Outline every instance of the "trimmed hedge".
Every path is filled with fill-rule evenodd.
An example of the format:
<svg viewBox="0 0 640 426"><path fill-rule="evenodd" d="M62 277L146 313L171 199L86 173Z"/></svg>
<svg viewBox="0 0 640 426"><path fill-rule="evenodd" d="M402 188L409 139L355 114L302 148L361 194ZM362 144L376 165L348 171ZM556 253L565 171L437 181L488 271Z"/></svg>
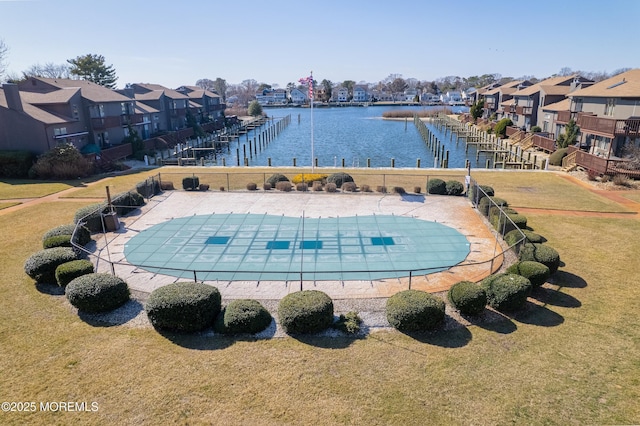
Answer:
<svg viewBox="0 0 640 426"><path fill-rule="evenodd" d="M504 241L510 246L512 246L521 239L521 231L526 236L527 240L524 242L535 243L542 243L546 240L540 235L529 230L521 229L520 231L516 230L513 230L507 233L504 237Z"/></svg>
<svg viewBox="0 0 640 426"><path fill-rule="evenodd" d="M127 283L119 277L110 274L100 273L91 273L73 279L66 287L65 292L66 296L70 303L80 311L91 313L107 312L115 309L126 303L130 298L130 293Z"/></svg>
<svg viewBox="0 0 640 426"><path fill-rule="evenodd" d="M557 270L560 264L560 257L557 251L548 245L537 243L532 243L528 244L525 244L522 248L519 255L519 260L523 261L525 260L538 262L547 266L550 270L550 274L554 274Z"/></svg>
<svg viewBox="0 0 640 426"><path fill-rule="evenodd" d="M564 158L568 153L568 148L560 148L553 152L549 157L549 165L556 166L560 166L562 165L562 161Z"/></svg>
<svg viewBox="0 0 640 426"><path fill-rule="evenodd" d="M118 194L112 198L112 203L118 216L123 216L135 210L139 207L144 205L145 203L143 196L139 193L135 191L128 192L123 192Z"/></svg>
<svg viewBox="0 0 640 426"><path fill-rule="evenodd" d="M177 282L158 288L151 293L146 303L145 308L148 317L154 328L184 332L193 332L202 330L211 326L221 310L221 296L217 288L202 283L188 282Z"/></svg>
<svg viewBox="0 0 640 426"><path fill-rule="evenodd" d="M333 312L334 308L332 300L328 295L320 291L314 290L306 290L288 294L282 299L278 306L278 316L280 324L287 333L296 334L317 333L331 326L333 322Z"/></svg>
<svg viewBox="0 0 640 426"><path fill-rule="evenodd" d="M221 312L216 321L216 330L228 334L239 334L246 333L253 334L258 333L266 329L272 323L272 318L268 310L256 300L248 299L238 299L230 302Z"/></svg>
<svg viewBox="0 0 640 426"><path fill-rule="evenodd" d="M52 236L43 241L43 248L45 249L57 247L72 247L71 239L71 235L58 235L56 236Z"/></svg>
<svg viewBox="0 0 640 426"><path fill-rule="evenodd" d="M534 261L520 261L510 266L507 270L508 273L520 275L530 280L533 287L538 287L546 282L550 275L550 271L549 267L541 263Z"/></svg>
<svg viewBox="0 0 640 426"><path fill-rule="evenodd" d="M182 185L184 190L196 190L198 189L200 184L199 179L199 177L195 176L191 176L193 177L186 177L182 179Z"/></svg>
<svg viewBox="0 0 640 426"><path fill-rule="evenodd" d="M446 184L444 180L437 178L433 178L428 180L426 188L427 188L427 194L443 195L447 194L446 193Z"/></svg>
<svg viewBox="0 0 640 426"><path fill-rule="evenodd" d="M29 171L36 159L37 158L35 154L29 151L13 150L0 150L0 177L7 178L27 178L29 175Z"/></svg>
<svg viewBox="0 0 640 426"><path fill-rule="evenodd" d="M508 204L506 200L496 197L483 197L478 204L478 209L484 216L488 216L490 208L496 205L503 207L508 207Z"/></svg>
<svg viewBox="0 0 640 426"><path fill-rule="evenodd" d="M504 209L506 214L510 221L505 218L504 215L499 214L499 209L493 206L490 210L490 222L494 228L502 234L505 235L517 228L522 229L527 227L527 217L517 213L511 209Z"/></svg>
<svg viewBox="0 0 640 426"><path fill-rule="evenodd" d="M144 181L140 182L136 184L136 192L145 198L149 198L154 195L160 194L162 190L161 186L159 181L153 178L149 178Z"/></svg>
<svg viewBox="0 0 640 426"><path fill-rule="evenodd" d="M282 174L276 173L269 177L266 181L267 184L268 182L271 186L271 188L276 188L277 184L277 182L289 182L289 180L286 176Z"/></svg>
<svg viewBox="0 0 640 426"><path fill-rule="evenodd" d="M486 293L488 304L493 308L500 311L512 311L524 308L527 298L531 294L532 285L528 278L515 274L505 273L490 276L484 279L481 284Z"/></svg>
<svg viewBox="0 0 640 426"><path fill-rule="evenodd" d="M469 281L462 281L453 285L448 292L448 298L452 305L463 314L470 315L477 315L484 311L487 301L486 293L482 287Z"/></svg>
<svg viewBox="0 0 640 426"><path fill-rule="evenodd" d="M95 203L82 207L76 211L74 218L74 224L80 223L81 219L84 223L84 226L92 233L102 232L103 230L102 211L107 207L106 203Z"/></svg>
<svg viewBox="0 0 640 426"><path fill-rule="evenodd" d="M352 176L348 174L343 172L338 172L340 173L335 173L328 176L326 181L328 182L326 183L333 183L335 184L337 188L341 188L343 184L343 183L350 182L354 182L354 180Z"/></svg>
<svg viewBox="0 0 640 426"><path fill-rule="evenodd" d="M445 183L446 194L449 195L456 196L461 195L464 191L464 185L460 182L456 180L450 180Z"/></svg>
<svg viewBox="0 0 640 426"><path fill-rule="evenodd" d="M43 242L49 238L55 236L65 235L72 236L75 228L76 228L76 224L72 223L59 226L51 229L44 234L42 238ZM84 246L91 241L91 233L87 227L83 226L79 226L75 235L75 243Z"/></svg>
<svg viewBox="0 0 640 426"><path fill-rule="evenodd" d="M93 264L89 260L81 259L65 263L58 266L55 271L55 277L57 284L61 287L67 286L72 280L81 276L95 272Z"/></svg>
<svg viewBox="0 0 640 426"><path fill-rule="evenodd" d="M57 267L62 264L79 259L76 253L72 248L66 247L55 247L41 250L35 253L28 258L24 265L24 272L38 283L50 283L52 284L56 282L55 273Z"/></svg>
<svg viewBox="0 0 640 426"><path fill-rule="evenodd" d="M433 329L444 320L445 314L445 305L443 301L426 292L417 290L406 290L395 294L387 300L386 309L387 320L395 328L401 331L423 331Z"/></svg>
<svg viewBox="0 0 640 426"><path fill-rule="evenodd" d="M485 194L490 197L493 197L495 194L493 187L486 185L477 185L482 191L478 190L476 195L476 187L472 185L469 189L469 198L478 204L482 198L485 198ZM478 198L477 200L474 198Z"/></svg>

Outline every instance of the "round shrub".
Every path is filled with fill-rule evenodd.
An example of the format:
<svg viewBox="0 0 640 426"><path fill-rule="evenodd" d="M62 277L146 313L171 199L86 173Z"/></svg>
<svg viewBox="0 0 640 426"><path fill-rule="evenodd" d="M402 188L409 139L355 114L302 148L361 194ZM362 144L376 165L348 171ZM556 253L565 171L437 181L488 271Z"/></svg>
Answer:
<svg viewBox="0 0 640 426"><path fill-rule="evenodd" d="M238 334L245 333L254 334L263 331L271 324L272 318L270 314L265 307L256 300L246 299L232 300L222 311L217 320L216 329L228 334Z"/></svg>
<svg viewBox="0 0 640 426"><path fill-rule="evenodd" d="M493 206L490 211L490 221L494 228L505 235L517 228L522 229L527 226L527 217L516 213L511 209L504 209L507 217L506 219L504 214L499 214L499 210ZM494 209L498 211L494 213Z"/></svg>
<svg viewBox="0 0 640 426"><path fill-rule="evenodd" d="M395 294L387 300L386 309L387 319L392 326L401 331L421 331L433 329L444 319L445 313L445 305L443 301L423 291L413 290L406 290Z"/></svg>
<svg viewBox="0 0 640 426"><path fill-rule="evenodd" d="M60 287L64 287L74 279L81 276L95 272L93 264L89 260L83 259L79 259L59 265L55 271L55 278L57 283Z"/></svg>
<svg viewBox="0 0 640 426"><path fill-rule="evenodd" d="M344 182L354 182L354 180L351 175L350 175L346 173L340 172L341 173L336 173L332 174L327 177L327 183L333 183L335 184L337 188L341 188Z"/></svg>
<svg viewBox="0 0 640 426"><path fill-rule="evenodd" d="M477 315L484 311L487 301L486 293L482 287L469 281L462 281L453 285L448 292L448 298L452 305L463 314L470 315Z"/></svg>
<svg viewBox="0 0 640 426"><path fill-rule="evenodd" d="M494 133L498 136L502 137L503 139L506 135L506 129L508 126L512 126L513 124L512 120L508 118L502 118L494 127Z"/></svg>
<svg viewBox="0 0 640 426"><path fill-rule="evenodd" d="M430 194L441 195L445 195L446 193L446 184L444 180L437 178L433 178L427 181L427 193Z"/></svg>
<svg viewBox="0 0 640 426"><path fill-rule="evenodd" d="M356 192L357 188L355 182L344 182L342 186L342 190L345 192Z"/></svg>
<svg viewBox="0 0 640 426"><path fill-rule="evenodd" d="M306 290L288 294L280 302L278 308L278 316L280 324L287 333L296 334L314 333L319 332L331 326L333 319L333 303L330 297L326 294L320 291L314 290Z"/></svg>
<svg viewBox="0 0 640 426"><path fill-rule="evenodd" d="M296 184L296 191L305 192L308 190L308 184L305 182L300 182Z"/></svg>
<svg viewBox="0 0 640 426"><path fill-rule="evenodd" d="M312 186L312 190L318 192L318 191L322 191L323 187L323 185L321 181L313 181Z"/></svg>
<svg viewBox="0 0 640 426"><path fill-rule="evenodd" d="M550 275L550 268L541 263L533 261L520 261L510 266L507 270L508 273L520 275L530 280L533 287L538 287L546 282Z"/></svg>
<svg viewBox="0 0 640 426"><path fill-rule="evenodd" d="M253 191L257 190L257 184L255 183L247 183L246 188L249 191Z"/></svg>
<svg viewBox="0 0 640 426"><path fill-rule="evenodd" d="M456 180L450 180L445 183L446 194L456 196L461 195L464 191L464 185L460 182Z"/></svg>
<svg viewBox="0 0 640 426"><path fill-rule="evenodd" d="M81 311L89 313L108 312L121 306L129 300L130 294L127 283L119 277L110 274L100 273L91 273L73 279L66 287L65 294L70 303Z"/></svg>
<svg viewBox="0 0 640 426"><path fill-rule="evenodd" d="M266 182L263 184L263 188L266 192L267 191L272 189L272 185L270 183Z"/></svg>
<svg viewBox="0 0 640 426"><path fill-rule="evenodd" d="M526 260L539 262L547 266L550 270L550 274L554 274L557 270L560 264L560 257L557 251L551 247L547 245L539 243L531 243L523 246L519 255L519 260Z"/></svg>
<svg viewBox="0 0 640 426"><path fill-rule="evenodd" d="M504 200L500 198L496 197L483 197L478 204L478 209L484 216L488 216L490 207L497 205L503 207L508 207L508 203Z"/></svg>
<svg viewBox="0 0 640 426"><path fill-rule="evenodd" d="M510 246L512 246L522 239L521 233L523 233L527 239L525 242L534 243L542 243L546 240L540 235L531 231L523 229L518 230L513 230L507 233L504 237L504 241Z"/></svg>
<svg viewBox="0 0 640 426"><path fill-rule="evenodd" d="M327 183L325 186L325 191L330 193L334 193L337 191L337 187L335 183Z"/></svg>
<svg viewBox="0 0 640 426"><path fill-rule="evenodd" d="M24 272L38 283L56 283L55 270L60 265L78 259L77 255L73 249L68 247L56 247L39 251L30 256L26 261L24 265Z"/></svg>
<svg viewBox="0 0 640 426"><path fill-rule="evenodd" d="M404 187L399 186L395 186L393 187L392 188L392 193L398 194L403 195L401 194L406 194L406 189L405 191Z"/></svg>
<svg viewBox="0 0 640 426"><path fill-rule="evenodd" d="M484 279L481 284L486 293L489 305L499 311L512 311L523 308L530 293L532 288L531 282L525 277L518 275L506 273L507 274L499 274L490 276Z"/></svg>
<svg viewBox="0 0 640 426"><path fill-rule="evenodd" d="M190 176L192 177L184 177L182 181L182 185L184 190L194 190L198 189L200 184L199 177L195 176Z"/></svg>
<svg viewBox="0 0 640 426"><path fill-rule="evenodd" d="M291 191L292 187L291 183L288 181L280 181L276 183L276 189L280 191L287 192Z"/></svg>
<svg viewBox="0 0 640 426"><path fill-rule="evenodd" d="M479 203L481 199L486 196L493 197L495 194L493 187L486 185L478 185L479 189L472 185L469 189L469 195L470 199L477 203Z"/></svg>
<svg viewBox="0 0 640 426"><path fill-rule="evenodd" d="M106 203L96 203L88 205L77 210L74 217L74 223L76 224L82 221L84 225L91 233L103 232L102 211L107 207Z"/></svg>
<svg viewBox="0 0 640 426"><path fill-rule="evenodd" d="M57 247L72 247L71 240L71 235L58 235L56 236L52 236L43 241L43 248L45 249Z"/></svg>
<svg viewBox="0 0 640 426"><path fill-rule="evenodd" d="M76 228L76 224L70 223L72 224L67 224L58 226L46 232L43 236L43 242L49 238L53 236L66 235L72 236L75 228ZM84 226L78 226L75 235L74 242L79 245L84 246L91 241L91 234L88 228Z"/></svg>
<svg viewBox="0 0 640 426"><path fill-rule="evenodd" d="M275 188L278 181L279 182L283 182L281 181L289 182L289 180L285 175L276 173L269 177L266 181L267 184L268 182L271 186L271 188Z"/></svg>
<svg viewBox="0 0 640 426"><path fill-rule="evenodd" d="M568 148L560 148L553 152L549 157L549 165L556 166L560 166L562 165L562 161L567 154L568 152Z"/></svg>
<svg viewBox="0 0 640 426"><path fill-rule="evenodd" d="M190 282L178 282L161 287L153 291L146 302L145 309L148 317L153 326L158 329L185 332L199 331L211 326L221 310L221 296L217 288L202 283Z"/></svg>

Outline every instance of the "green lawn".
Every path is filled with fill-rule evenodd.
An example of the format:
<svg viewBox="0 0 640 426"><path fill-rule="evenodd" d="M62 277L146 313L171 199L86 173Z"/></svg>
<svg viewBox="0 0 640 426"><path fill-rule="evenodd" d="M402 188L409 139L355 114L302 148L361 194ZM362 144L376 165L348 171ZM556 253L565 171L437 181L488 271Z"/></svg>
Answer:
<svg viewBox="0 0 640 426"><path fill-rule="evenodd" d="M560 252L564 264L555 278L557 283L535 294L529 310L493 324L480 324L416 338L396 332L374 332L364 339L288 338L256 341L205 336L164 336L151 329L123 325L110 327L90 326L70 310L62 297L40 293L22 270L25 259L41 247L41 234L55 226L70 221L81 202L66 201L36 205L0 216L0 267L2 271L0 313L0 392L2 401L97 401L98 412L66 413L1 413L1 424L263 424L402 424L640 424L640 288L637 284L637 255L640 251L640 220L631 216L627 219L579 218L528 213L529 225ZM477 179L496 188L496 194L514 205L535 206L540 194L557 208L590 209L592 200L586 195L574 197L570 193L584 191L576 186L565 187L552 178L532 178L527 173L497 174ZM36 220L24 221L25 213ZM518 191L522 187L531 187L535 190Z"/></svg>
<svg viewBox="0 0 640 426"><path fill-rule="evenodd" d="M38 198L65 190L80 184L80 183L75 185L68 182L42 182L30 180L24 180L4 179L0 181L0 200L18 199L27 198Z"/></svg>

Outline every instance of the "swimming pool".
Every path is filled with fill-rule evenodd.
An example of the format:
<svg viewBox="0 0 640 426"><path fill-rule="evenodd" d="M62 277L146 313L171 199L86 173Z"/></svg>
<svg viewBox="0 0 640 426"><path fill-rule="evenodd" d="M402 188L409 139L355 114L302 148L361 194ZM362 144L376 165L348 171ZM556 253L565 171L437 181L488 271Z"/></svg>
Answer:
<svg viewBox="0 0 640 426"><path fill-rule="evenodd" d="M370 280L405 277L411 274L428 274L445 270L463 261L470 252L470 244L466 237L451 227L435 222L397 215L371 215L323 218L297 217L271 215L223 213L224 214L198 215L168 220L142 231L127 241L124 248L124 255L129 263L147 271L183 278L195 278L206 281L271 281L308 280L326 281L343 280Z"/></svg>

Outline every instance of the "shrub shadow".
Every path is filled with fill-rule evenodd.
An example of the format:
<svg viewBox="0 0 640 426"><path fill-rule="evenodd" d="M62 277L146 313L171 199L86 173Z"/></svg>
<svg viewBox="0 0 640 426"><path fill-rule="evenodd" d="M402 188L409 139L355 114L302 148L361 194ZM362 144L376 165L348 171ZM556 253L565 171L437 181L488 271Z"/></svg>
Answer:
<svg viewBox="0 0 640 426"><path fill-rule="evenodd" d="M557 313L543 306L535 304L527 300L526 307L521 311L512 313L510 317L521 323L545 327L552 327L560 325L564 322L564 317Z"/></svg>
<svg viewBox="0 0 640 426"><path fill-rule="evenodd" d="M412 194L404 193L399 195L401 195L401 200L407 202L413 202L424 203L425 201L425 196L421 194Z"/></svg>
<svg viewBox="0 0 640 426"><path fill-rule="evenodd" d="M508 317L496 311L486 308L479 316L463 316L463 318L470 322L470 323L483 329L501 334L511 334L517 330L516 324Z"/></svg>
<svg viewBox="0 0 640 426"><path fill-rule="evenodd" d="M78 315L81 320L90 325L96 327L111 327L125 324L138 316L143 309L143 305L138 300L131 300L120 307L112 311L101 313L87 313L82 311L78 311Z"/></svg>
<svg viewBox="0 0 640 426"><path fill-rule="evenodd" d="M56 296L65 296L65 288L61 287L56 284L40 283L36 283L35 286L36 290L43 294L51 295Z"/></svg>
<svg viewBox="0 0 640 426"><path fill-rule="evenodd" d="M419 342L441 347L446 348L460 348L466 346L472 339L472 335L468 328L463 326L452 329L442 329L426 332L401 332Z"/></svg>
<svg viewBox="0 0 640 426"><path fill-rule="evenodd" d="M549 278L548 282L552 284L557 285L561 287L574 288L583 288L587 287L587 282L582 278L576 275L566 271L561 271L559 270Z"/></svg>
<svg viewBox="0 0 640 426"><path fill-rule="evenodd" d="M341 332L331 329L329 329L321 333L315 334L286 334L290 337L302 343L319 348L328 349L346 349L361 337L355 336L348 336Z"/></svg>
<svg viewBox="0 0 640 426"><path fill-rule="evenodd" d="M534 289L531 296L545 305L550 305L568 308L577 308L582 306L580 301L574 297L558 290L543 287L539 287Z"/></svg>
<svg viewBox="0 0 640 426"><path fill-rule="evenodd" d="M194 333L181 333L155 329L159 334L171 342L186 349L200 350L205 351L219 350L227 348L233 345L237 339L236 338L214 333L210 330Z"/></svg>

